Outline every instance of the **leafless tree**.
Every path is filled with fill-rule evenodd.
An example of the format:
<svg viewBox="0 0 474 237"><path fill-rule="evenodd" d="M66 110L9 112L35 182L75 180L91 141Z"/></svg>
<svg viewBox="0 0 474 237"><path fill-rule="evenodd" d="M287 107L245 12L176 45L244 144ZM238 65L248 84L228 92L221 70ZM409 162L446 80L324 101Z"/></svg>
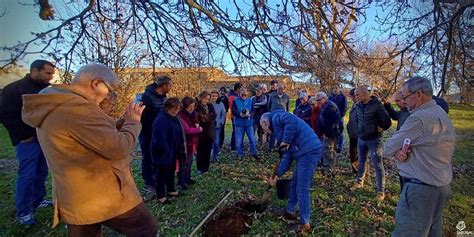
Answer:
<svg viewBox="0 0 474 237"><path fill-rule="evenodd" d="M386 17L377 17L380 32L388 32L387 39L395 39L396 47L390 53L391 58L398 57L403 60L409 59L410 64L419 66L419 71L431 75L433 82L439 89L438 95L442 96L448 92L451 82L466 83L473 87L473 74L472 69L468 69L466 65L471 65L474 56L472 35L473 25L472 18L474 14L474 0L435 0L431 1L398 1L380 3L377 5L384 10ZM393 83L398 79L394 78Z"/></svg>
<svg viewBox="0 0 474 237"><path fill-rule="evenodd" d="M343 82L354 83L349 75L367 58L355 48L355 42L360 41L354 33L365 20L365 10L370 6L362 1L327 1L293 0L268 1L264 0L180 0L174 1L128 0L118 0L114 2L90 0L86 3L80 1L40 0L40 19L56 20L59 24L44 32L35 33L31 38L16 45L1 47L12 56L1 62L5 66L28 55L40 52L47 53L68 70L86 61L99 61L117 68L137 66L143 67L190 66L219 66L236 74L251 70L272 73L297 73L310 74L325 90ZM417 67L425 71L430 70L436 84L443 95L451 81L445 79L447 74L456 76L455 83L472 82L467 65L472 65L472 39L468 36L473 24L469 21L472 14L473 0L445 1L430 2L392 1L382 1L376 4L384 10L386 17L378 19L381 31L388 32L387 40L394 41L394 47L380 59L380 67L396 58L401 62L393 78L388 79L391 85L396 85L399 78L405 76L403 67ZM65 13L63 5L79 9ZM39 50L31 50L34 44L42 45Z"/></svg>

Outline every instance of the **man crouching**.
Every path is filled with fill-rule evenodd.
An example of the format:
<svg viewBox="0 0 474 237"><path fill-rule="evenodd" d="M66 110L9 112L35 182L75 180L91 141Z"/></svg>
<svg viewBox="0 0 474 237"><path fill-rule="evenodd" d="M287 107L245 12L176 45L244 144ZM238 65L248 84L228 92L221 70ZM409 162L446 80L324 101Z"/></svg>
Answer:
<svg viewBox="0 0 474 237"><path fill-rule="evenodd" d="M270 113L264 113L259 121L265 133L273 133L280 144L280 150L284 152L283 156L274 178L270 177L268 183L273 186L276 185L277 178L283 175L291 166L292 161L296 159L296 167L291 181L290 192L287 208L282 215L285 219L296 219L296 208L299 207L300 213L300 222L296 227L296 231L306 233L311 232L310 219L311 208L310 193L310 189L313 177L313 174L317 164L321 158L322 146L320 141L310 126L302 120L294 115L282 110L276 110Z"/></svg>

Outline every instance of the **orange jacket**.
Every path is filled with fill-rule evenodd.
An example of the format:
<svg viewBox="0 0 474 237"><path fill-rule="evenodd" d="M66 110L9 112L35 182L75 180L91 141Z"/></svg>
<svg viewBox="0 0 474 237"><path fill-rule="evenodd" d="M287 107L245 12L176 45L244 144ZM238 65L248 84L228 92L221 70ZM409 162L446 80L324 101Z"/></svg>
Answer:
<svg viewBox="0 0 474 237"><path fill-rule="evenodd" d="M53 227L57 224L60 218L68 224L83 225L101 222L125 213L140 204L142 200L135 183L130 169L131 153L136 143L141 127L140 122L126 121L118 131L115 125L115 121L104 113L99 107L85 96L66 85L57 85L45 89L37 95L24 95L24 105L22 115L24 122L37 129L38 137L52 175L53 183L53 196L55 209Z"/></svg>

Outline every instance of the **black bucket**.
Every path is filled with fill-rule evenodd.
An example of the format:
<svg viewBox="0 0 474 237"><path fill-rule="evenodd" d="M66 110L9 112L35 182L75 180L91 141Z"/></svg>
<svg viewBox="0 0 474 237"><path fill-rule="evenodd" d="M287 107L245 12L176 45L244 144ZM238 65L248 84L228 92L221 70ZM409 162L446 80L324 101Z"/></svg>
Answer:
<svg viewBox="0 0 474 237"><path fill-rule="evenodd" d="M279 179L276 184L277 190L277 195L278 199L284 200L289 198L289 194L291 183L291 179Z"/></svg>

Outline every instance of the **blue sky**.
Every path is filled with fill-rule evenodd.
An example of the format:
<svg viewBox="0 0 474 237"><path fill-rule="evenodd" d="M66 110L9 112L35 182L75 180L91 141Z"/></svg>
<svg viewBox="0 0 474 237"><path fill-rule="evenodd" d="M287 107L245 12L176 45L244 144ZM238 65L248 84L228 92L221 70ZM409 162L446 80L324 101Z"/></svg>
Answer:
<svg viewBox="0 0 474 237"><path fill-rule="evenodd" d="M29 0L4 0L0 2L0 12L6 11L6 15L0 18L0 28L4 33L0 35L0 46L11 46L20 40L25 41L33 37L30 32L43 32L58 24L58 21L43 21L38 17L39 6L33 6ZM367 16L367 20L358 32L361 34L369 34L371 38L380 36L378 34L370 29L374 26L374 20L377 9L372 7L366 12ZM19 62L20 65L28 66L33 60L43 57L40 55L36 55L32 56L28 56ZM85 6L85 2L79 1L72 1L72 4L68 4L68 10L77 10L78 7ZM65 7L62 1L57 1L51 0L51 2L56 8L61 7ZM0 57L2 59L8 58L9 55L2 51ZM56 15L61 14L61 9L56 9ZM231 65L230 63L226 63L224 64ZM229 10L233 8L230 6Z"/></svg>

